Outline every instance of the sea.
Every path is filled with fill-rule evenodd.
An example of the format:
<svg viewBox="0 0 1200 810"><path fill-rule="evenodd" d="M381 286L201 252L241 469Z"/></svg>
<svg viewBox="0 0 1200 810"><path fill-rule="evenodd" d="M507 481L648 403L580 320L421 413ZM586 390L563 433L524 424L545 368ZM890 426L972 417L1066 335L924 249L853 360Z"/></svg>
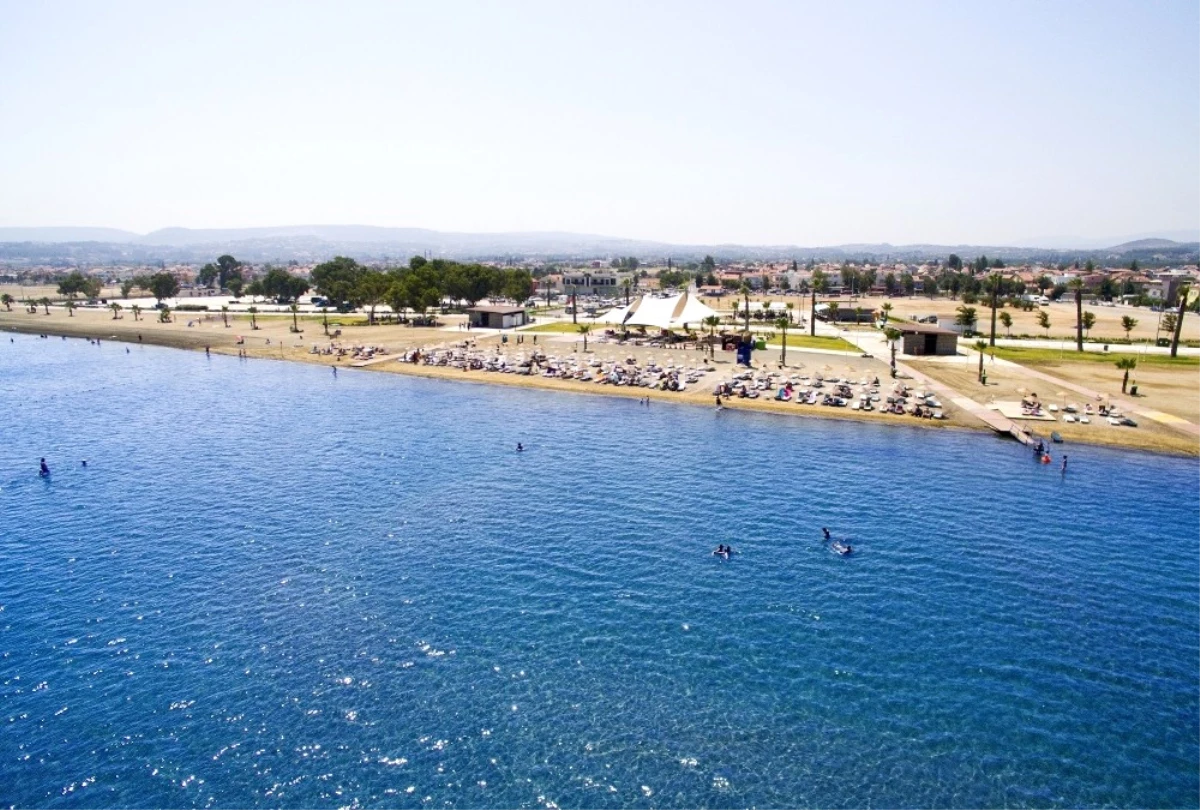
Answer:
<svg viewBox="0 0 1200 810"><path fill-rule="evenodd" d="M873 425L437 380L116 343L0 335L0 806L49 808L402 807L426 808L889 807L1197 807L1200 797L1200 465L1193 459L1076 445L1055 446L1052 465L1036 464L1026 449L983 433ZM854 548L843 557L822 540L822 526ZM728 561L711 553L721 542L735 549Z"/></svg>

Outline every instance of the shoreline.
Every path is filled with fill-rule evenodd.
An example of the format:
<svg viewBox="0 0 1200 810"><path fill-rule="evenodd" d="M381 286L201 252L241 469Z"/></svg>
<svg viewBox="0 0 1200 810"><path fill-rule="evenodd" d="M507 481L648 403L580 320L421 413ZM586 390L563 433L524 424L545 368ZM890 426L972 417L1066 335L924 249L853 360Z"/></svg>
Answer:
<svg viewBox="0 0 1200 810"><path fill-rule="evenodd" d="M709 379L684 392L673 392L486 371L465 371L451 367L416 365L390 358L363 364L336 360L328 355L313 354L306 348L278 343L268 346L261 343L239 345L232 339L237 336L232 328L213 333L158 329L162 325L142 320L135 325L106 320L65 322L60 318L34 317L30 315L0 312L0 332L73 338L86 338L198 351L208 348L213 353L257 359L291 361L358 371L396 374L476 384L502 385L568 393L635 398L649 397L652 402L713 408ZM726 407L732 411L742 410L788 417L823 419L925 429L965 431L1012 441L959 408L948 409L948 419L939 421L898 415L776 402L772 396L755 399L734 398ZM1141 441L1089 441L1072 437L1071 444L1118 448L1181 457L1200 457L1200 447L1187 450L1182 447L1164 447ZM445 331L437 336L446 342L463 339L463 335ZM1116 434L1111 438L1141 438L1135 433ZM369 334L354 336L365 342Z"/></svg>

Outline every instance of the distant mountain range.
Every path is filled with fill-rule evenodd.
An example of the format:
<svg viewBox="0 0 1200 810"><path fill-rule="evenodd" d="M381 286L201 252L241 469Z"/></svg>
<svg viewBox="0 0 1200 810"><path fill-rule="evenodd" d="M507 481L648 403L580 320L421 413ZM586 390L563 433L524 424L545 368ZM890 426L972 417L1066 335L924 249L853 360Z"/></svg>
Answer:
<svg viewBox="0 0 1200 810"><path fill-rule="evenodd" d="M1047 245L1016 246L851 244L817 247L786 245L760 246L730 244L688 245L596 235L559 232L472 233L354 225L307 225L226 229L165 228L144 235L117 229L82 227L0 228L0 261L11 263L145 263L161 261L204 261L227 252L247 261L320 261L341 253L365 260L401 260L416 254L461 259L536 259L560 261L635 256L647 261L671 257L679 261L702 258L706 253L723 260L886 260L919 261L955 253L967 259L983 254L1006 260L1058 261L1068 258L1166 255L1171 261L1187 261L1200 252L1200 237L1183 242L1165 238L1141 238L1115 245L1066 248Z"/></svg>

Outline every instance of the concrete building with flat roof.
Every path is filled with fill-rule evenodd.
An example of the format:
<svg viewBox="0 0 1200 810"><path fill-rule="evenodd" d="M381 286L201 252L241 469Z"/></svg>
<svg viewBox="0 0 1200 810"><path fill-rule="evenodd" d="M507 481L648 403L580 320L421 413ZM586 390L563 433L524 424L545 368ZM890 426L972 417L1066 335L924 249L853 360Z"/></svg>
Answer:
<svg viewBox="0 0 1200 810"><path fill-rule="evenodd" d="M888 325L901 333L902 353L909 355L955 355L957 351L957 340L959 336L956 332L931 324L914 322L892 323Z"/></svg>
<svg viewBox="0 0 1200 810"><path fill-rule="evenodd" d="M501 305L481 305L467 309L470 325L474 327L500 329L514 328L525 325L528 321L528 316L525 309L521 306Z"/></svg>

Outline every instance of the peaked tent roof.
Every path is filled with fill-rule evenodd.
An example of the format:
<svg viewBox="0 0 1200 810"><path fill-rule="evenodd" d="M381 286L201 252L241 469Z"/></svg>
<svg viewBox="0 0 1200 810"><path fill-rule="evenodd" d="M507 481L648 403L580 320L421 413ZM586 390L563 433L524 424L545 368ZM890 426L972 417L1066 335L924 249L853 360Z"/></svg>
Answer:
<svg viewBox="0 0 1200 810"><path fill-rule="evenodd" d="M686 326L700 326L705 318L717 314L712 309L687 293L665 298L641 297L626 307L615 309L597 319L603 322L637 326L654 327L663 329L680 328Z"/></svg>

